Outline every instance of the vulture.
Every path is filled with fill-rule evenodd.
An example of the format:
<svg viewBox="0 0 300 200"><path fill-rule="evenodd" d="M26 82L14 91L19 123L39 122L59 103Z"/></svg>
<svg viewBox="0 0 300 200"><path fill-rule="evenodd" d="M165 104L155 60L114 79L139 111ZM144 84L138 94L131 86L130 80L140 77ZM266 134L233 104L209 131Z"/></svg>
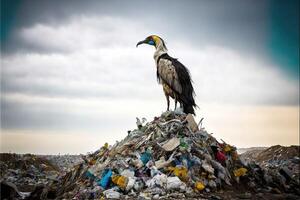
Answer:
<svg viewBox="0 0 300 200"><path fill-rule="evenodd" d="M137 43L136 47L142 44L146 44L151 45L155 47L154 59L156 64L157 72L156 74L158 82L162 85L164 93L166 97L167 103L167 110L169 110L170 102L170 97L174 99L175 103L175 110L177 106L177 102L179 102L181 107L186 114L190 113L195 114L194 108L197 106L194 99L195 95L194 89L192 83L191 76L189 70L180 62L175 58L169 56L167 48L163 39L156 35L152 35L141 41Z"/></svg>

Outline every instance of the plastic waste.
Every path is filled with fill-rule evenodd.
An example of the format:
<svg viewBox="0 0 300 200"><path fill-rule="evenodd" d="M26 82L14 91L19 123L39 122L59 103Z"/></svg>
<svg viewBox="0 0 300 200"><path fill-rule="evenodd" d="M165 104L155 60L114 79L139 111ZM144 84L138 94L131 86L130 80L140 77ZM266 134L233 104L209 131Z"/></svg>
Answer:
<svg viewBox="0 0 300 200"><path fill-rule="evenodd" d="M103 174L101 179L98 184L105 189L106 189L111 181L112 171L111 169L107 169L109 170L105 170Z"/></svg>
<svg viewBox="0 0 300 200"><path fill-rule="evenodd" d="M141 192L138 197L139 200L151 200L151 197L149 193Z"/></svg>
<svg viewBox="0 0 300 200"><path fill-rule="evenodd" d="M182 138L180 139L180 143L179 147L180 151L184 152L182 151L188 151L189 150L189 146L185 140L186 139Z"/></svg>
<svg viewBox="0 0 300 200"><path fill-rule="evenodd" d="M206 160L201 164L203 165L201 165L204 170L212 174L214 173L214 168L210 165L208 164Z"/></svg>
<svg viewBox="0 0 300 200"><path fill-rule="evenodd" d="M236 150L231 152L231 157L233 161L237 161L239 158L237 151Z"/></svg>
<svg viewBox="0 0 300 200"><path fill-rule="evenodd" d="M183 181L186 181L188 178L188 169L185 167L179 166L177 167L168 167L168 170L173 172L174 175L178 177Z"/></svg>
<svg viewBox="0 0 300 200"><path fill-rule="evenodd" d="M136 180L133 187L135 191L140 191L144 186L144 184L142 180Z"/></svg>
<svg viewBox="0 0 300 200"><path fill-rule="evenodd" d="M128 191L132 189L133 188L136 181L136 179L132 177L128 177L128 182L126 187L126 191Z"/></svg>
<svg viewBox="0 0 300 200"><path fill-rule="evenodd" d="M225 145L223 150L226 152L230 152L232 149L230 145L227 144Z"/></svg>
<svg viewBox="0 0 300 200"><path fill-rule="evenodd" d="M219 162L224 163L226 161L226 157L224 153L220 151L219 150L216 154L216 158Z"/></svg>
<svg viewBox="0 0 300 200"><path fill-rule="evenodd" d="M148 150L142 154L140 159L143 163L145 166L147 163L151 158L151 154Z"/></svg>
<svg viewBox="0 0 300 200"><path fill-rule="evenodd" d="M231 185L230 181L231 177L229 171L225 168L218 162L213 160L211 160L211 165L212 163L213 168L217 170L217 177L224 181L226 181L224 182L228 185Z"/></svg>
<svg viewBox="0 0 300 200"><path fill-rule="evenodd" d="M103 193L107 199L120 199L121 196L119 192L115 191L115 189L113 188L111 189L105 190Z"/></svg>
<svg viewBox="0 0 300 200"><path fill-rule="evenodd" d="M162 174L161 173L155 166L153 166L149 169L151 170L150 173L151 177L153 177L158 174Z"/></svg>
<svg viewBox="0 0 300 200"><path fill-rule="evenodd" d="M180 145L180 139L176 137L175 137L171 139L166 142L162 147L165 151L172 151L177 147Z"/></svg>
<svg viewBox="0 0 300 200"><path fill-rule="evenodd" d="M211 188L216 188L217 186L216 182L213 180L209 180L208 182L208 186Z"/></svg>
<svg viewBox="0 0 300 200"><path fill-rule="evenodd" d="M245 176L248 170L245 168L242 167L233 171L235 177Z"/></svg>
<svg viewBox="0 0 300 200"><path fill-rule="evenodd" d="M160 187L164 187L166 185L167 181L167 176L164 174L158 174L156 175L151 179L146 182L147 187L152 188L159 186Z"/></svg>
<svg viewBox="0 0 300 200"><path fill-rule="evenodd" d="M126 177L130 177L133 178L134 176L134 171L133 171L129 169L125 169L125 170L121 172L121 175Z"/></svg>
<svg viewBox="0 0 300 200"><path fill-rule="evenodd" d="M186 120L188 124L187 126L190 128L193 133L194 133L199 130L197 123L196 123L192 114L188 114L186 117Z"/></svg>
<svg viewBox="0 0 300 200"><path fill-rule="evenodd" d="M166 167L171 164L171 163L173 160L174 159L168 160L166 161L164 157L161 157L159 160L155 161L155 167L156 165L157 169L160 169Z"/></svg>
<svg viewBox="0 0 300 200"><path fill-rule="evenodd" d="M112 182L118 186L122 189L125 190L129 180L127 177L119 175L115 175L113 176L112 177Z"/></svg>
<svg viewBox="0 0 300 200"><path fill-rule="evenodd" d="M102 157L107 151L109 147L109 144L107 143L105 143L100 149L97 155L98 156L93 158L95 159L90 160L90 163L88 164L93 165L96 163L98 157Z"/></svg>
<svg viewBox="0 0 300 200"><path fill-rule="evenodd" d="M184 189L186 187L185 183L184 183L176 176L174 177L168 177L167 180L167 184L166 186L167 190L177 190Z"/></svg>
<svg viewBox="0 0 300 200"><path fill-rule="evenodd" d="M94 174L88 170L86 171L86 175L88 178L95 179L96 178Z"/></svg>
<svg viewBox="0 0 300 200"><path fill-rule="evenodd" d="M198 180L195 184L195 189L199 190L197 191L202 191L205 187L205 186L202 182L198 182Z"/></svg>
<svg viewBox="0 0 300 200"><path fill-rule="evenodd" d="M138 159L133 159L132 162L134 166L138 169L141 169L139 168L143 167L144 163L143 164L142 160Z"/></svg>

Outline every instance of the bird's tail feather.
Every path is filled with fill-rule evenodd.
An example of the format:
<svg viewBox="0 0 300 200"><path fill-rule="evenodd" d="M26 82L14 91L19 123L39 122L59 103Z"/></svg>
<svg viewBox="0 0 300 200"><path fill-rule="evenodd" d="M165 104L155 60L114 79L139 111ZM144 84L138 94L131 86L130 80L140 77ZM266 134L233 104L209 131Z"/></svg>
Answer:
<svg viewBox="0 0 300 200"><path fill-rule="evenodd" d="M184 113L188 113L195 114L195 112L194 107L198 106L195 104L194 98L192 94L190 94L188 95L181 96L178 98L180 98L179 100L182 104Z"/></svg>
<svg viewBox="0 0 300 200"><path fill-rule="evenodd" d="M189 104L184 104L183 102L183 109L184 113L188 113L195 114L194 107L193 106Z"/></svg>

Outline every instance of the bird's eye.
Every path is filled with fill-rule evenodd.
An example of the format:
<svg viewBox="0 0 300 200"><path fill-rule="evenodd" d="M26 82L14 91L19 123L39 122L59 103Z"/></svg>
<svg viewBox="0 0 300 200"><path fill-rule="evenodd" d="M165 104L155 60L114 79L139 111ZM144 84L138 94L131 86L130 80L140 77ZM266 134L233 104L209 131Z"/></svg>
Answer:
<svg viewBox="0 0 300 200"><path fill-rule="evenodd" d="M153 40L149 40L148 44L153 45L154 45L154 41Z"/></svg>

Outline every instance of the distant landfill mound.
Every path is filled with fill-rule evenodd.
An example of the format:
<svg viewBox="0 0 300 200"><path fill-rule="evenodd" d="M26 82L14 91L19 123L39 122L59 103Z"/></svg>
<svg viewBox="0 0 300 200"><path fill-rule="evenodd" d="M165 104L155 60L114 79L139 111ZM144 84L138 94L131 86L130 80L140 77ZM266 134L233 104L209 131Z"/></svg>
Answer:
<svg viewBox="0 0 300 200"><path fill-rule="evenodd" d="M246 152L241 154L241 157L246 160L253 160L262 165L266 166L276 164L280 165L284 163L298 163L300 158L299 157L300 147L295 145L290 146L288 147L277 145L268 148L266 147L249 148Z"/></svg>
<svg viewBox="0 0 300 200"><path fill-rule="evenodd" d="M235 146L218 141L202 127L201 122L197 124L191 114L187 115L179 111L166 111L159 117L155 117L153 121L149 122L137 119L137 128L128 132L127 136L121 141L116 143L112 146L106 144L94 153L84 156L82 162L76 165L72 169L45 185L39 185L29 194L21 197L19 193L5 193L5 195L15 195L14 198L39 199L137 199L141 200L148 199L300 199L299 171L294 169L299 166L299 146L296 154L282 165L278 164L273 166L259 165L255 162L239 156ZM10 183L1 181L1 186L13 191Z"/></svg>

